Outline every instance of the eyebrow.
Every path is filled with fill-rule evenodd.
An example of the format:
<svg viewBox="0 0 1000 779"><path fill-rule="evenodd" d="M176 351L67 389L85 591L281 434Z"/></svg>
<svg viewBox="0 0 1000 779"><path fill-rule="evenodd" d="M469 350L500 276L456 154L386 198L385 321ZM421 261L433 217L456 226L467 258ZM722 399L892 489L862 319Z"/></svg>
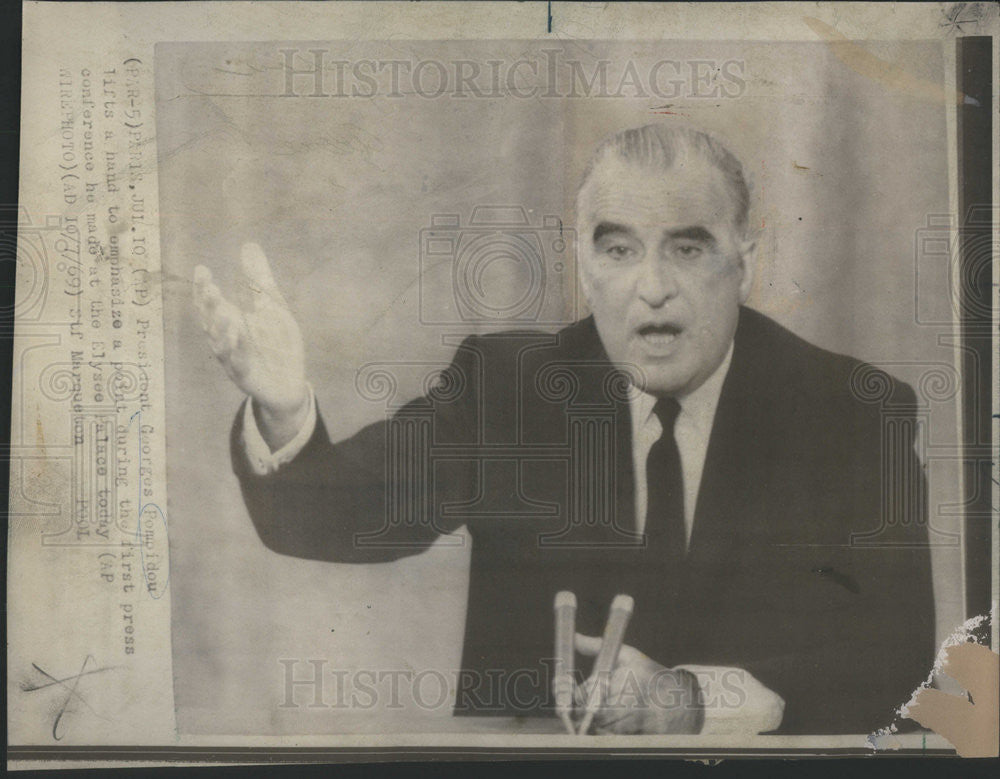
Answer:
<svg viewBox="0 0 1000 779"><path fill-rule="evenodd" d="M615 233L632 234L633 232L631 229L621 224L612 222L601 222L595 227L592 240L596 243L601 238L609 234Z"/></svg>
<svg viewBox="0 0 1000 779"><path fill-rule="evenodd" d="M712 245L716 243L714 235L708 230L701 226L690 226L666 232L666 237L672 240L690 240Z"/></svg>
<svg viewBox="0 0 1000 779"><path fill-rule="evenodd" d="M712 245L716 243L715 237L709 230L702 226L688 226L667 231L665 237L671 240L690 240ZM633 234L633 230L624 225L613 222L602 221L595 227L592 240L596 242L607 234L620 233L629 235Z"/></svg>

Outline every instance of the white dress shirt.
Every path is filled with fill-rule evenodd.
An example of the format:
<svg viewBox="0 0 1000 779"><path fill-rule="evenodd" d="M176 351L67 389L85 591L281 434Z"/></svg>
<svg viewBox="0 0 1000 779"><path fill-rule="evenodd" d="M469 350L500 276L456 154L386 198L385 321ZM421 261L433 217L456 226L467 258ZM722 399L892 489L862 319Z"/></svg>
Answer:
<svg viewBox="0 0 1000 779"><path fill-rule="evenodd" d="M695 674L698 679L706 710L701 734L725 735L754 734L777 728L783 716L784 700L743 669L712 666L682 665L677 667ZM732 344L716 371L695 390L678 398L680 412L675 423L674 435L680 455L683 475L686 539L690 543L697 498L715 413L724 381L730 366L733 349ZM661 437L662 427L653 410L657 398L639 391L630 400L635 488L636 526L641 532L645 526L648 497L645 465L651 446ZM251 402L244 403L243 442L251 469L259 476L273 472L294 458L306 444L314 431L317 419L315 396L310 385L309 411L302 427L293 439L278 450L271 452L257 425Z"/></svg>

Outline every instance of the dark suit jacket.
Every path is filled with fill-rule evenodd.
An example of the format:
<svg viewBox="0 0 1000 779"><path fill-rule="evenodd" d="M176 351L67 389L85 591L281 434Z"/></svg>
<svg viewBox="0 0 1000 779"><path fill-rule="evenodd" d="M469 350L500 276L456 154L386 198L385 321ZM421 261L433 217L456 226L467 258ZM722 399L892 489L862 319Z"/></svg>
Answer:
<svg viewBox="0 0 1000 779"><path fill-rule="evenodd" d="M625 640L665 666L689 663L743 668L786 700L782 733L860 733L886 725L932 667L934 624L923 473L913 450L915 396L910 388L865 364L812 346L764 316L744 307L711 433L688 553L683 565L651 575L640 537L632 536L634 480L629 409L622 376L609 362L591 318L553 334L518 332L466 338L440 386L341 443L331 444L322 422L297 458L272 475L257 477L246 466L238 419L232 437L233 461L250 515L263 542L274 551L299 557L346 563L382 563L423 551L441 535L466 524L473 543L462 677L455 713L502 714L548 712L554 593L565 588L578 595L578 630L600 635L611 599L619 591L634 595L637 606ZM706 705L730 705L741 698L732 679L731 693Z"/></svg>

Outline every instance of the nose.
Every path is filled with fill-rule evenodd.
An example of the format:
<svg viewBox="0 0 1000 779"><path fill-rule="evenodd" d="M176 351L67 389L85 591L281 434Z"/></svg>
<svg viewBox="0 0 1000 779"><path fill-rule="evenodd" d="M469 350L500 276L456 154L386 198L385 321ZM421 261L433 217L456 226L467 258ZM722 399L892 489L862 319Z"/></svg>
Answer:
<svg viewBox="0 0 1000 779"><path fill-rule="evenodd" d="M658 308L677 295L678 290L676 282L675 272L670 263L659 257L654 256L644 258L640 271L637 287L637 294L646 304L653 308Z"/></svg>

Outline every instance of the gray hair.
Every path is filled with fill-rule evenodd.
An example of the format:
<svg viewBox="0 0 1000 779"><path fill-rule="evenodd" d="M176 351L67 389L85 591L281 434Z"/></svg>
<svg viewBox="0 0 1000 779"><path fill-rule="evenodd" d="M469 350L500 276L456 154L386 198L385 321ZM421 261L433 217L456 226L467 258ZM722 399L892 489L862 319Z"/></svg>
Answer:
<svg viewBox="0 0 1000 779"><path fill-rule="evenodd" d="M664 172L670 170L681 155L690 154L711 164L719 170L732 196L736 211L736 226L744 232L748 227L750 203L750 192L740 161L721 141L704 131L661 123L656 123L623 130L604 140L596 149L584 173L578 192L582 191L598 163L611 155L625 161L632 162Z"/></svg>

